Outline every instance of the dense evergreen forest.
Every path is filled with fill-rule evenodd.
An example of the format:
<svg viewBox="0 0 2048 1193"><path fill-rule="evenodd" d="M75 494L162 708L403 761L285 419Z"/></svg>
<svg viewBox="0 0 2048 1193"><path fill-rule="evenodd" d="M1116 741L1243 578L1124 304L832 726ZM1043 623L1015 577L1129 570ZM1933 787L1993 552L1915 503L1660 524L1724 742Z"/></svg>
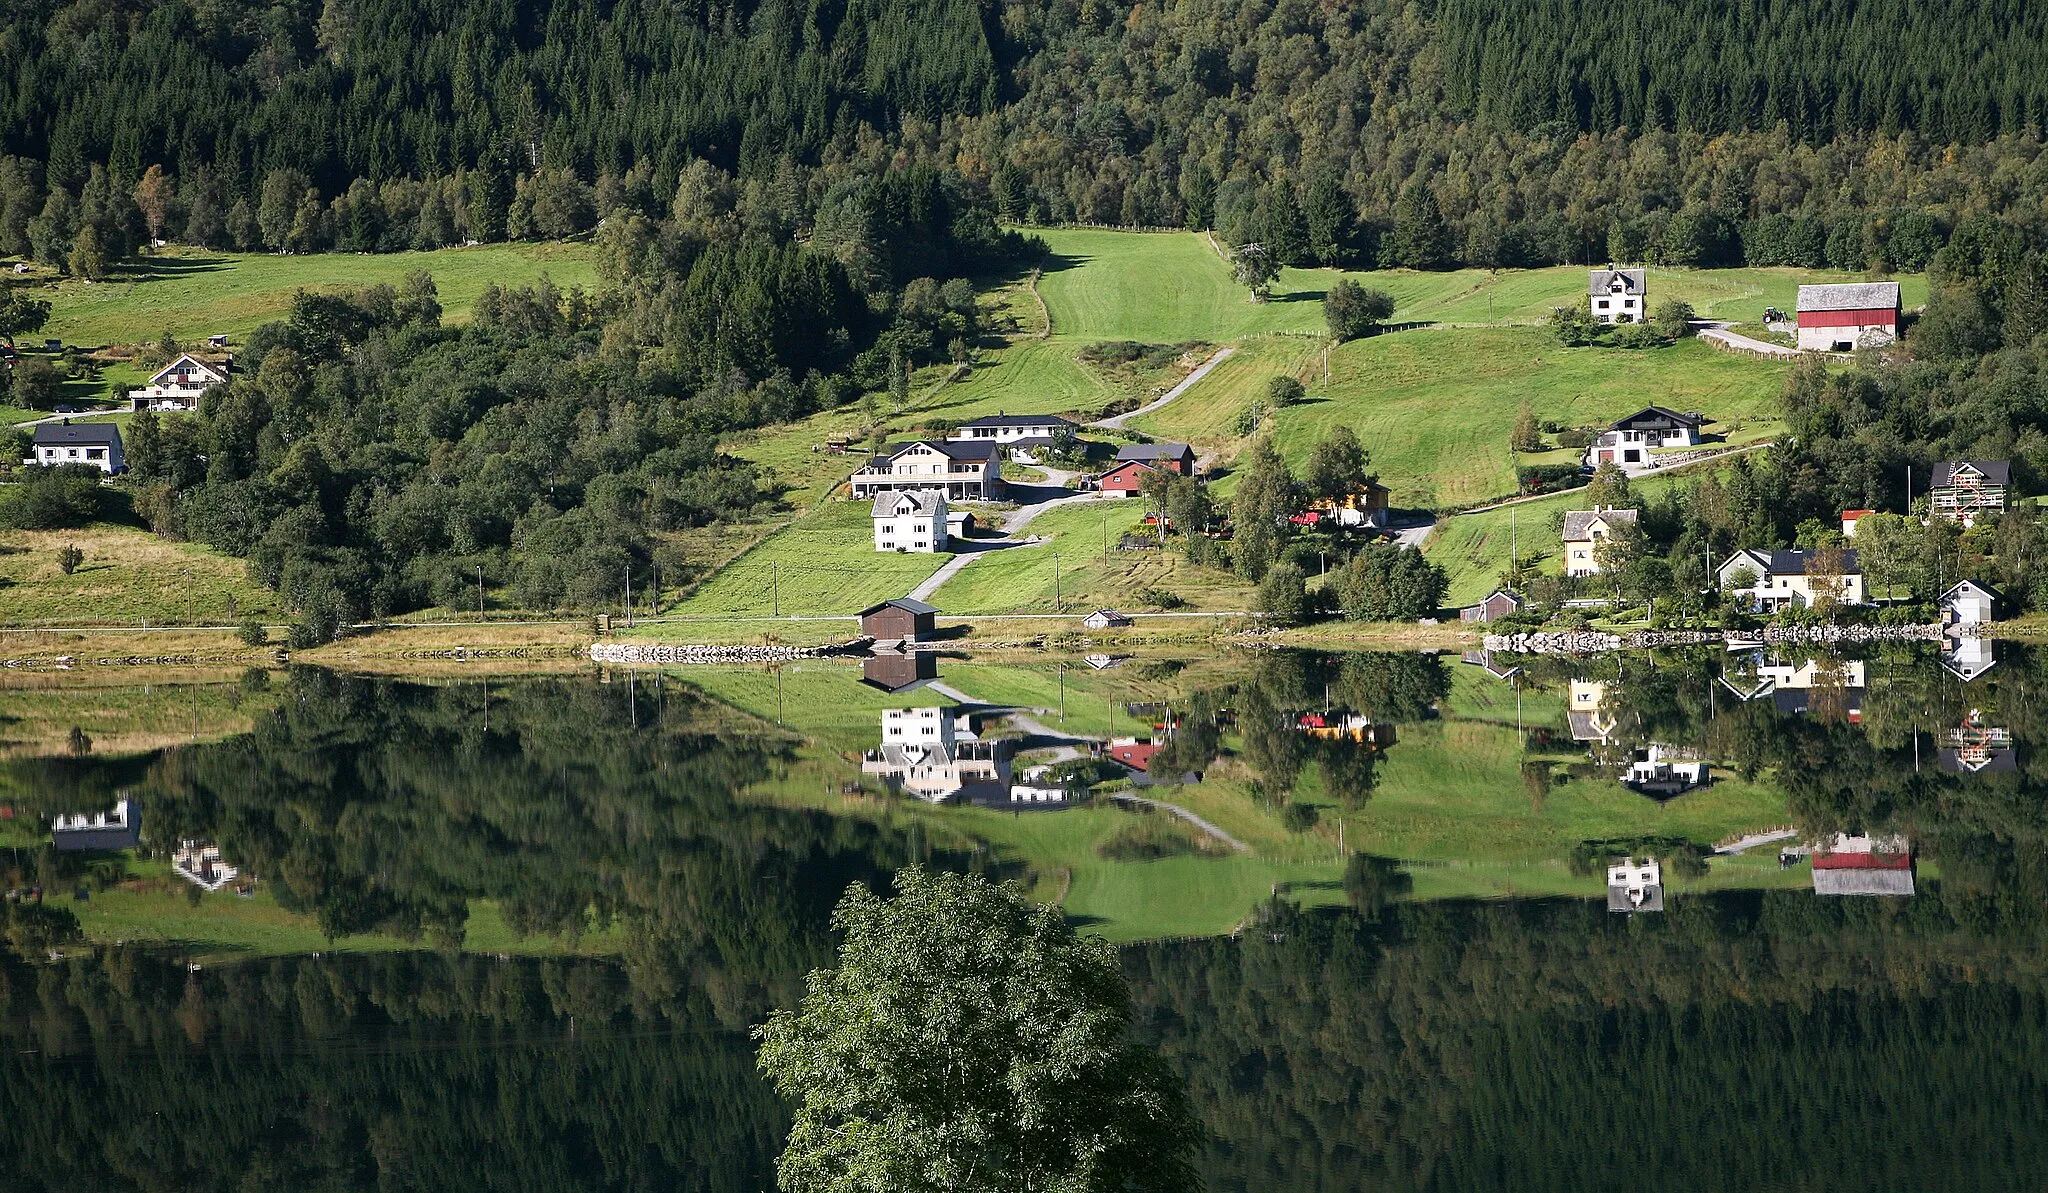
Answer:
<svg viewBox="0 0 2048 1193"><path fill-rule="evenodd" d="M80 228L99 250L158 235L224 247L375 249L581 232L640 188L667 199L699 160L763 191L821 193L839 182L921 163L941 170L1015 220L1207 227L1277 243L1287 261L1507 265L1606 258L1919 269L1956 223L1991 214L2036 231L2044 185L2040 130L2048 108L2048 16L2015 1L1806 0L1773 6L1674 0L1622 7L1561 0L1510 8L1467 0L1316 6L1301 0L1195 0L1169 7L1081 0L979 6L956 0L662 6L577 0L527 5L380 1L45 0L10 6L0 38L0 150L0 250L68 263Z"/></svg>

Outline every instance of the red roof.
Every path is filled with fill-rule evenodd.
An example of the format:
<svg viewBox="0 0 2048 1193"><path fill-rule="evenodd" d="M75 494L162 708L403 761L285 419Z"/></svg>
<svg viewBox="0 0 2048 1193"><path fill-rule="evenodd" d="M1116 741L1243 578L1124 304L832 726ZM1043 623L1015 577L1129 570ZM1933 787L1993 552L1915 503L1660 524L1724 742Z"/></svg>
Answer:
<svg viewBox="0 0 2048 1193"><path fill-rule="evenodd" d="M1845 510L1842 515L1843 521L1856 521L1877 511L1866 509L1853 509L1851 510Z"/></svg>
<svg viewBox="0 0 2048 1193"><path fill-rule="evenodd" d="M1113 760L1141 772L1147 771L1151 759L1160 747L1147 743L1132 743L1113 746L1110 751L1110 755Z"/></svg>
<svg viewBox="0 0 2048 1193"><path fill-rule="evenodd" d="M1912 861L1910 853L1815 853L1812 860L1813 868L1822 869L1906 870L1911 868Z"/></svg>

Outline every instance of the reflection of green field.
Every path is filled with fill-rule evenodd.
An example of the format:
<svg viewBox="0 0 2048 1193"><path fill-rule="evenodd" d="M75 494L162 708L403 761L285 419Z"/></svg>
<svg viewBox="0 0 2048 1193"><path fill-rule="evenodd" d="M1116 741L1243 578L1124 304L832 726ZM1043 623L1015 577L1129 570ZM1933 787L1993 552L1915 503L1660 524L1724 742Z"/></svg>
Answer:
<svg viewBox="0 0 2048 1193"><path fill-rule="evenodd" d="M487 284L524 285L547 273L558 287L594 287L597 281L588 246L575 244L481 246L395 254L235 255L179 250L156 259L122 267L110 281L94 283L66 279L48 293L54 310L43 335L81 344L153 342L167 330L183 342L215 334L242 335L285 312L295 291L400 283L407 272L423 268L434 276L446 320L461 322Z"/></svg>

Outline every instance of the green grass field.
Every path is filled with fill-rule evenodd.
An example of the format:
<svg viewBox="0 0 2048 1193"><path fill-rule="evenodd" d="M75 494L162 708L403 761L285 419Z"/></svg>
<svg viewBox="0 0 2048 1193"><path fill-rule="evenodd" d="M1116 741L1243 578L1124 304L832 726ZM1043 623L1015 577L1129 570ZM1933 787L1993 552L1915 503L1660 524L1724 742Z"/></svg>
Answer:
<svg viewBox="0 0 2048 1193"><path fill-rule="evenodd" d="M672 611L680 614L770 616L775 610L778 583L780 613L812 615L849 614L875 602L904 595L952 557L948 554L901 554L875 551L868 502L831 501L772 535L731 562Z"/></svg>
<svg viewBox="0 0 2048 1193"><path fill-rule="evenodd" d="M1706 429L1738 443L1768 437L1776 426L1770 415L1789 365L1722 353L1696 340L1650 351L1560 347L1546 330L1532 328L1422 329L1347 343L1330 354L1330 382L1324 385L1316 353L1286 350L1294 341L1256 342L1241 361L1233 357L1179 401L1139 421L1149 434L1232 448L1231 424L1268 377L1283 372L1305 377L1309 400L1277 412L1272 422L1283 454L1299 469L1316 441L1335 425L1349 425L1366 445L1397 506L1423 508L1467 504L1514 494L1516 481L1506 437L1523 402L1539 417L1582 426L1610 421L1652 402L1702 412L1717 421Z"/></svg>
<svg viewBox="0 0 2048 1193"><path fill-rule="evenodd" d="M1512 556L1544 573L1556 575L1563 572L1563 547L1553 523L1565 510L1586 508L1585 494L1569 492L1506 507L1444 518L1423 545L1426 556L1446 569L1450 582L1447 604L1455 606L1477 602L1491 592L1509 566ZM1670 485L1689 483L1692 472L1666 477L1651 477L1632 483L1631 490L1641 496L1655 495Z"/></svg>
<svg viewBox="0 0 2048 1193"><path fill-rule="evenodd" d="M244 563L196 544L167 541L139 528L102 524L77 530L0 532L0 621L9 624L87 625L96 624L227 624L251 615L275 621L282 613L276 594L249 579ZM85 553L85 561L69 576L58 565L59 551L73 543Z"/></svg>
<svg viewBox="0 0 2048 1193"><path fill-rule="evenodd" d="M588 245L558 243L494 245L394 254L234 255L181 249L123 265L111 280L95 283L65 278L45 293L54 310L42 336L88 345L154 342L167 330L183 342L217 334L240 337L286 311L295 290L352 288L384 283L398 284L409 271L423 268L434 276L447 321L464 321L476 297L490 284L524 285L547 273L558 287L594 287L597 281Z"/></svg>

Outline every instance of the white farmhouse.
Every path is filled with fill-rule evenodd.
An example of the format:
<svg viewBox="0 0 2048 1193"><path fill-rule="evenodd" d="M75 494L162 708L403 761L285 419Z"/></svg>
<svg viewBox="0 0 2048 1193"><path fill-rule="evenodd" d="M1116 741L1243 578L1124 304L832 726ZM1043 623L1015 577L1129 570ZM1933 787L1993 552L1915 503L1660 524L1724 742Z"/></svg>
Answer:
<svg viewBox="0 0 2048 1193"><path fill-rule="evenodd" d="M1818 553L1810 551L1745 549L1735 552L1717 568L1717 582L1735 601L1755 611L1769 613L1790 607L1806 608L1823 594L1832 594L1838 604L1857 605L1865 603L1863 578L1855 549L1841 549L1839 575L1821 569ZM1739 572L1747 571L1754 580L1744 588L1732 584Z"/></svg>
<svg viewBox="0 0 2048 1193"><path fill-rule="evenodd" d="M1634 527L1640 518L1637 509L1600 508L1589 511L1568 511L1564 518L1562 537L1566 552L1566 572L1568 576L1579 577L1599 574L1602 570L1598 555L1599 546L1622 527Z"/></svg>
<svg viewBox="0 0 2048 1193"><path fill-rule="evenodd" d="M150 378L148 385L129 393L132 410L189 411L197 409L205 391L228 381L225 368L187 354L181 356Z"/></svg>
<svg viewBox="0 0 2048 1193"><path fill-rule="evenodd" d="M33 438L33 455L23 463L48 467L66 465L88 465L109 474L118 474L126 469L119 428L111 423L73 423L66 418L60 424L40 423L35 426Z"/></svg>
<svg viewBox="0 0 2048 1193"><path fill-rule="evenodd" d="M918 489L878 492L873 501L872 514L875 550L882 551L929 553L946 551L948 544L948 513L944 491L936 489Z"/></svg>
<svg viewBox="0 0 2048 1193"><path fill-rule="evenodd" d="M1643 322L1648 318L1646 269L1608 269L1590 270L1589 285L1591 312L1594 321L1604 324L1623 324Z"/></svg>

